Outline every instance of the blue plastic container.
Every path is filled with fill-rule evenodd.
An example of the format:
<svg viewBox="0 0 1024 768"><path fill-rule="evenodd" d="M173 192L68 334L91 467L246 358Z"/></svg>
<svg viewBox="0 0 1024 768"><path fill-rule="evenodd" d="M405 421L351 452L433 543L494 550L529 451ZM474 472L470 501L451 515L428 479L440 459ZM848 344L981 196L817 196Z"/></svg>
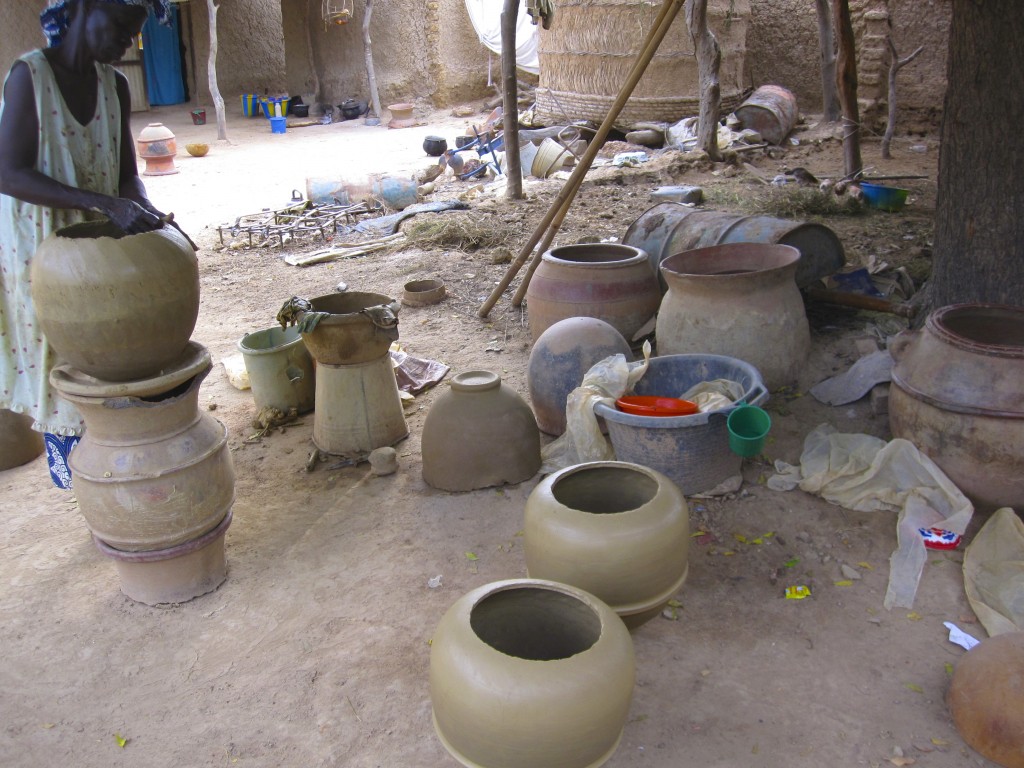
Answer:
<svg viewBox="0 0 1024 768"><path fill-rule="evenodd" d="M284 117L270 117L271 132L275 134L282 134L286 133L287 125L287 119Z"/></svg>
<svg viewBox="0 0 1024 768"><path fill-rule="evenodd" d="M904 208L909 192L905 189L862 182L859 185L865 200L870 207L889 212L898 212Z"/></svg>
<svg viewBox="0 0 1024 768"><path fill-rule="evenodd" d="M604 418L617 460L636 463L661 472L673 480L686 496L707 491L740 472L743 459L730 449L727 418L741 403L726 408L685 416L664 417L631 415L604 404L597 404L595 414ZM698 383L722 378L740 382L744 392L741 402L756 406L768 401L768 392L759 372L753 365L735 358L717 355L681 354L652 358L647 372L636 384L633 394L678 397Z"/></svg>

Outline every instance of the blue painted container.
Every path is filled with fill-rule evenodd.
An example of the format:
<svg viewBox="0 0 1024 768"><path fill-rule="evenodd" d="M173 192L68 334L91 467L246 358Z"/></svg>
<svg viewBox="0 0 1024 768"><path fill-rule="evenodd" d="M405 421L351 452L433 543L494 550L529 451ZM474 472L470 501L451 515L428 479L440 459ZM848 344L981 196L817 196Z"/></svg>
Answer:
<svg viewBox="0 0 1024 768"><path fill-rule="evenodd" d="M908 190L863 182L858 184L869 207L889 212L899 212L904 206L908 196Z"/></svg>
<svg viewBox="0 0 1024 768"><path fill-rule="evenodd" d="M287 127L287 119L284 117L270 117L271 132L275 134L282 134L286 133Z"/></svg>

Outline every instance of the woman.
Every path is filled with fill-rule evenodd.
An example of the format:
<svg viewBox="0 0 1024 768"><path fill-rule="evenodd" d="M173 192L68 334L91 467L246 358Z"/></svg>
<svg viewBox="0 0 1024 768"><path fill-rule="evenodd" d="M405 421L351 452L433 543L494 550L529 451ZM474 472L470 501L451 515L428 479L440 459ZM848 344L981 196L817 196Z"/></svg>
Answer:
<svg viewBox="0 0 1024 768"><path fill-rule="evenodd" d="M163 215L149 201L139 175L129 123L131 102L127 78L110 65L122 57L139 33L151 9L162 21L169 16L169 0L58 0L40 16L50 47L25 54L14 64L6 80L0 105L0 407L32 416L35 430L44 432L51 477L58 487L71 488L66 458L84 427L78 413L49 386L48 374L54 363L53 353L36 324L29 283L31 259L42 240L53 231L84 219L103 215L130 234L161 228Z"/></svg>

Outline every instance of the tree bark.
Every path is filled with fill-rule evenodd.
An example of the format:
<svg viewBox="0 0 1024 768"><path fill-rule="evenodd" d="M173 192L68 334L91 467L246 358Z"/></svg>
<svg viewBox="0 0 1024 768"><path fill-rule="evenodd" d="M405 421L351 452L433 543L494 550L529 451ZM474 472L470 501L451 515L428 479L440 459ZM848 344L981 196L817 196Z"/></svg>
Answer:
<svg viewBox="0 0 1024 768"><path fill-rule="evenodd" d="M503 127L506 169L506 197L512 199L523 199L522 173L519 146L518 115L518 88L516 74L516 29L519 6L518 0L505 0L501 17L501 41L502 51L501 64L503 87Z"/></svg>
<svg viewBox="0 0 1024 768"><path fill-rule="evenodd" d="M897 114L896 79L899 69L908 64L922 52L924 47L920 46L911 54L904 59L900 59L890 34L886 39L891 59L888 77L888 115L887 126L881 144L881 155L883 159L891 159L890 147L894 133Z"/></svg>
<svg viewBox="0 0 1024 768"><path fill-rule="evenodd" d="M817 15L821 63L822 100L823 120L828 123L833 123L839 120L841 111L837 87L837 64L835 42L835 31L829 0L815 0Z"/></svg>
<svg viewBox="0 0 1024 768"><path fill-rule="evenodd" d="M1024 18L1017 0L953 0L946 91L942 124L931 293L932 305L938 307L961 302L990 302L1024 305L1024 166L1024 154L1016 145L1015 136L1024 121L1024 98L1019 85L1024 82Z"/></svg>
<svg viewBox="0 0 1024 768"><path fill-rule="evenodd" d="M833 16L836 24L838 41L837 83L843 118L843 143L845 174L848 179L860 174L863 168L860 146L860 121L857 97L857 81L855 39L849 5L849 0L833 0Z"/></svg>
<svg viewBox="0 0 1024 768"><path fill-rule="evenodd" d="M370 25L373 9L373 0L365 0L365 7L364 18L362 27L367 75L372 107L375 117L380 118L382 113L375 74L375 70L372 53L372 45L370 33Z"/></svg>
<svg viewBox="0 0 1024 768"><path fill-rule="evenodd" d="M217 78L216 61L218 49L217 18L217 13L219 9L214 0L207 0L209 15L210 45L208 63L208 76L210 92L215 106L217 121L217 140L228 141L225 107L224 101L219 89Z"/></svg>
<svg viewBox="0 0 1024 768"><path fill-rule="evenodd" d="M710 159L718 161L722 156L718 144L718 129L721 107L721 99L719 75L721 56L720 48L707 23L707 0L686 0L684 7L686 19L691 38L694 42L698 61L700 89L700 109L698 121L698 139L697 146L705 152Z"/></svg>

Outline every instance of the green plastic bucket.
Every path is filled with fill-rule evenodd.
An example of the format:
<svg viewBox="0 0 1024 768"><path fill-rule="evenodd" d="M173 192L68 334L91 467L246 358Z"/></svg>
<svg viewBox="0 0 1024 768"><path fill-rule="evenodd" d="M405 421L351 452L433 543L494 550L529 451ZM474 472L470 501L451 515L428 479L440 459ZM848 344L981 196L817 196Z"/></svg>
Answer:
<svg viewBox="0 0 1024 768"><path fill-rule="evenodd" d="M769 414L764 410L756 406L742 405L731 412L728 417L727 422L729 437L729 447L736 454L743 457L752 457L760 454L763 450L766 438L771 426L771 420Z"/></svg>
<svg viewBox="0 0 1024 768"><path fill-rule="evenodd" d="M315 376L312 358L307 350L297 327L284 328L275 327L247 334L237 344L242 353L257 408L273 407L286 414L293 407L301 414L313 410L315 398Z"/></svg>

